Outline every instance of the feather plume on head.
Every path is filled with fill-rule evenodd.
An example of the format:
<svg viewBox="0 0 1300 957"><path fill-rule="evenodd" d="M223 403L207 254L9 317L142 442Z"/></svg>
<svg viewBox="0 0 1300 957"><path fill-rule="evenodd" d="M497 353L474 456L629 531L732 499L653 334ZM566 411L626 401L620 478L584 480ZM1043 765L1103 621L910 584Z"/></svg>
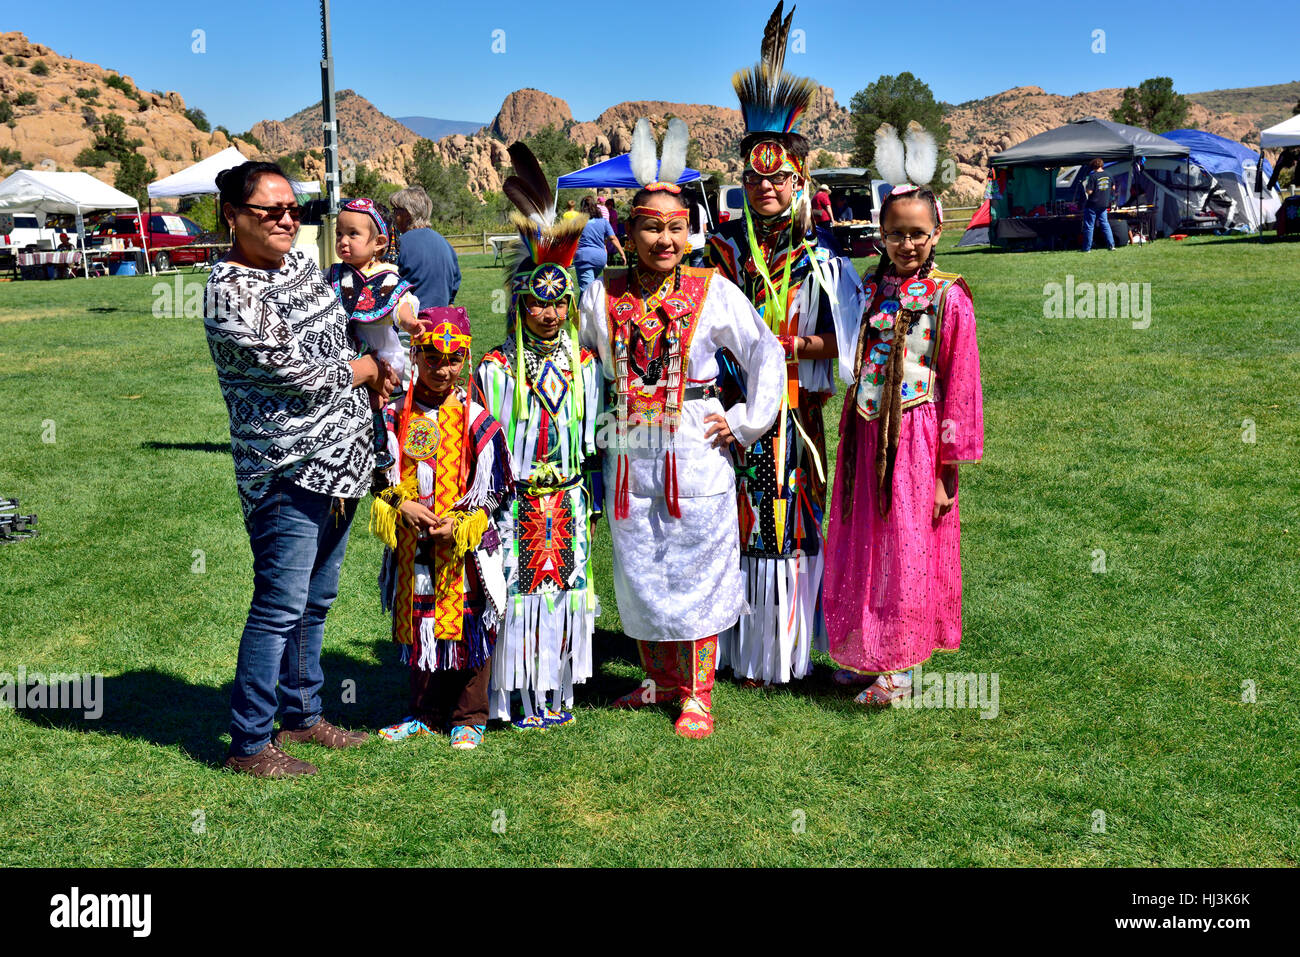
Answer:
<svg viewBox="0 0 1300 957"><path fill-rule="evenodd" d="M794 8L782 20L783 4L780 0L766 23L761 44L759 62L750 68L739 70L733 75L732 82L739 101L747 132L792 133L801 116L810 106L818 88L811 79L796 76L785 71L784 63Z"/></svg>
<svg viewBox="0 0 1300 957"><path fill-rule="evenodd" d="M665 189L675 193L681 192L676 184L686 170L686 155L689 142L689 132L686 122L676 117L670 119L660 150L657 156L655 137L649 120L642 116L635 126L629 161L634 178L644 188Z"/></svg>
<svg viewBox="0 0 1300 957"><path fill-rule="evenodd" d="M919 186L928 185L934 177L938 155L937 145L934 137L914 120L909 122L904 139L906 150L906 162L905 166L908 178L913 183Z"/></svg>
<svg viewBox="0 0 1300 957"><path fill-rule="evenodd" d="M566 273L570 271L587 217L583 215L556 221L556 200L547 178L535 156L523 142L516 142L507 149L515 172L505 180L503 191L519 211L511 214L511 221L520 235L505 257L505 286L515 297L540 276L540 267L548 264L557 266ZM554 288L558 278L553 269L545 277L548 290ZM568 289L558 291L557 296L569 295Z"/></svg>
<svg viewBox="0 0 1300 957"><path fill-rule="evenodd" d="M882 179L894 186L906 181L904 146L892 124L884 123L874 133L875 149L875 166Z"/></svg>
<svg viewBox="0 0 1300 957"><path fill-rule="evenodd" d="M881 177L892 185L901 186L910 183L917 186L927 186L933 178L937 164L938 152L935 138L916 121L910 121L904 138L900 139L897 129L888 123L884 123L875 131L875 166Z"/></svg>
<svg viewBox="0 0 1300 957"><path fill-rule="evenodd" d="M658 179L658 162L655 139L649 120L643 117L638 120L633 133L633 141L629 156L629 160L634 178L644 187Z"/></svg>
<svg viewBox="0 0 1300 957"><path fill-rule="evenodd" d="M916 121L910 121L904 139L900 140L897 130L890 124L884 123L875 131L875 168L882 178L893 186L892 195L906 194L928 186L936 171L938 150L935 138ZM942 206L937 197L933 197L937 221L941 226L943 219Z"/></svg>

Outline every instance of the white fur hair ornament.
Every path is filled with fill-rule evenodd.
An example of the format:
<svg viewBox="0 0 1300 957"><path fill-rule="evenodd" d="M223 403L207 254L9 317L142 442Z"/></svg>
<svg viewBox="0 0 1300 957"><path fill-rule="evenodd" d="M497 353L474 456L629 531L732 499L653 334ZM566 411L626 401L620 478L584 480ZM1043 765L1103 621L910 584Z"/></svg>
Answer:
<svg viewBox="0 0 1300 957"><path fill-rule="evenodd" d="M927 186L933 179L937 167L938 150L935 138L916 121L910 121L902 140L892 124L884 123L875 131L875 165L882 178L895 186L890 195L903 195ZM942 208L936 197L935 203L940 225L942 222Z"/></svg>
<svg viewBox="0 0 1300 957"><path fill-rule="evenodd" d="M634 178L644 187L662 189L675 193L681 192L676 182L686 170L686 156L689 143L688 125L678 117L671 118L657 156L655 139L649 120L643 116L636 124L629 160Z"/></svg>

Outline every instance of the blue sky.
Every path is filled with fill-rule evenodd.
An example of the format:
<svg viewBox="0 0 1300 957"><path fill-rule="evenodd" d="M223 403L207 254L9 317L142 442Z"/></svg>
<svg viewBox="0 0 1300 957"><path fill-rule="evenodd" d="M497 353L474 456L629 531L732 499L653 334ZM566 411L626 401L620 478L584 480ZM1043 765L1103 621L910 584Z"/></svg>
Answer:
<svg viewBox="0 0 1300 957"><path fill-rule="evenodd" d="M337 89L354 88L388 114L489 121L508 92L529 85L565 99L581 121L622 100L646 99L735 105L729 75L756 58L761 29L774 0L722 0L673 8L573 0L569 3L517 2L420 3L414 0L334 0L332 7ZM1287 58L1278 33L1253 36L1234 21L1225 33L1234 42L1253 44L1234 53L1223 46L1223 3L1183 3L919 2L899 4L801 0L793 26L804 31L805 52L788 55L787 67L833 87L841 104L878 76L909 70L927 82L940 100L958 102L1029 84L1062 94L1136 84L1148 76L1169 75L1182 92L1286 82L1300 78L1300 58ZM280 119L319 99L319 4L310 0L220 0L208 3L140 2L116 6L97 0L59 0L33 4L6 3L0 31L18 30L59 53L126 73L143 89L175 90L212 120L240 133L259 119ZM1095 29L1104 31L1105 53L1093 53ZM202 30L206 52L194 53L194 30Z"/></svg>

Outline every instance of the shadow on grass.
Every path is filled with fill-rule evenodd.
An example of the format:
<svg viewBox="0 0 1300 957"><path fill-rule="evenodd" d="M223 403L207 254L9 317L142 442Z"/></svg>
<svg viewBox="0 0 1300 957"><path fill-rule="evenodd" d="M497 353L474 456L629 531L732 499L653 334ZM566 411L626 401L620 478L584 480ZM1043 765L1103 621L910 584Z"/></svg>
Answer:
<svg viewBox="0 0 1300 957"><path fill-rule="evenodd" d="M192 683L174 674L150 668L104 677L99 703L103 713L97 718L86 717L84 709L18 709L16 714L35 725L88 733L110 734L145 741L161 747L179 747L190 759L219 768L227 756L227 745L220 739L229 729L233 665L231 661L232 679L219 686ZM343 727L372 731L395 721L406 711L408 684L407 669L399 663L397 650L388 642L376 642L376 648L383 656L380 662L363 661L338 651L328 651L321 656L325 682L321 693L324 717ZM82 698L68 686L65 690L49 689L46 700L57 700L82 702Z"/></svg>
<svg viewBox="0 0 1300 957"><path fill-rule="evenodd" d="M168 442L146 441L139 444L141 448L151 450L170 450L193 451L230 454L230 443L194 442Z"/></svg>

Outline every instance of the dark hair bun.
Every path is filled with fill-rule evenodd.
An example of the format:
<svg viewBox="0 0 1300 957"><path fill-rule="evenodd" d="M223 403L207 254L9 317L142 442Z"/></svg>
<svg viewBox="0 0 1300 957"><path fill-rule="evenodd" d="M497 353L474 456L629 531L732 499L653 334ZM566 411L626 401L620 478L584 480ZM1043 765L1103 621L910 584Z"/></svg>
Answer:
<svg viewBox="0 0 1300 957"><path fill-rule="evenodd" d="M227 203L236 206L246 203L256 189L261 178L266 175L277 175L289 183L289 177L277 163L249 161L218 173L215 179L223 206Z"/></svg>

